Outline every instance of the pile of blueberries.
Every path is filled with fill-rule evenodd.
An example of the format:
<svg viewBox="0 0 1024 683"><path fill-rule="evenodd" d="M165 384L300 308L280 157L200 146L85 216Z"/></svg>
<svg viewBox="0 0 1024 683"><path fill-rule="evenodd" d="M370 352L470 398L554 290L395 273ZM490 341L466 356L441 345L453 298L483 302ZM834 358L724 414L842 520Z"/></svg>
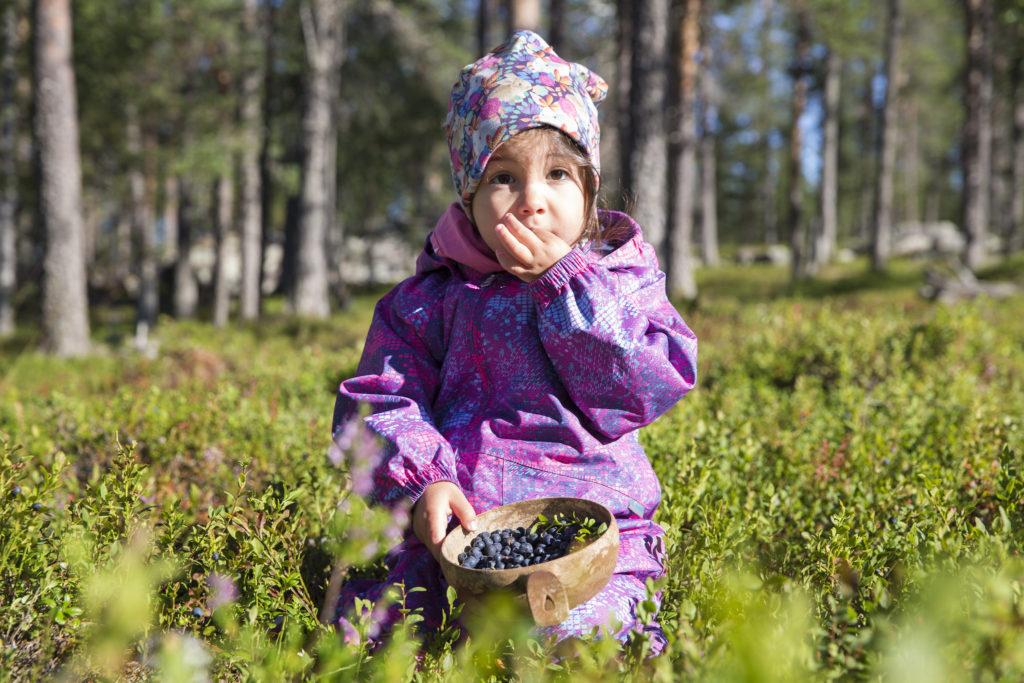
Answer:
<svg viewBox="0 0 1024 683"><path fill-rule="evenodd" d="M578 531L578 527L570 525L557 528L538 529L532 532L522 527L504 529L479 533L458 557L458 562L462 567L480 569L509 569L537 564L564 556Z"/></svg>

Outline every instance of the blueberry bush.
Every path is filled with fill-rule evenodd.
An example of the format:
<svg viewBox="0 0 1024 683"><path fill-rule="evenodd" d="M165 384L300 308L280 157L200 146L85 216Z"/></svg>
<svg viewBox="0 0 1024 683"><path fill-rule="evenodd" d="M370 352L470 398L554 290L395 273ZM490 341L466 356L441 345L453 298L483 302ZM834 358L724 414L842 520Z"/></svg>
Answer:
<svg viewBox="0 0 1024 683"><path fill-rule="evenodd" d="M262 322L218 330L204 323L161 320L155 359L128 351L126 309L94 310L97 354L88 360L60 361L33 352L37 339L28 327L0 347L0 679L181 680L622 680L1020 680L1024 673L1024 298L935 306L916 297L920 266L898 262L887 278L865 278L846 267L795 289L773 268L719 269L703 274L701 306L683 313L701 339L699 387L640 435L663 486L657 520L667 530L667 574L648 589L663 594L658 617L671 641L662 656L650 658L642 635L621 643L601 636L556 645L536 637L517 602L498 595L480 620L457 619L462 605L450 590L451 620L439 631L423 634L400 586L377 604L358 604L354 618L339 627L321 623L333 577L379 575L383 553L399 541L408 525L407 511L369 508L361 496L372 443L361 435L331 449L329 425L336 383L353 372L378 291L363 292L349 310L323 322L294 320L272 309ZM376 620L392 604L404 615L389 638L376 640ZM1024 284L1024 259L1002 266L999 275ZM654 601L637 605L641 619L654 618Z"/></svg>

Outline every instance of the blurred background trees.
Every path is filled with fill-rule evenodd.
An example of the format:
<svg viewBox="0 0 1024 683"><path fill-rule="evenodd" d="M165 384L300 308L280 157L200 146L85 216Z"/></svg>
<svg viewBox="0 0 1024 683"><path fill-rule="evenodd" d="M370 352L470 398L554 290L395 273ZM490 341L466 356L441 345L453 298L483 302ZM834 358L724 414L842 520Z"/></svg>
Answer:
<svg viewBox="0 0 1024 683"><path fill-rule="evenodd" d="M346 304L351 287L396 280L410 273L424 238L452 195L442 127L450 87L459 69L521 27L539 31L567 59L583 62L607 78L612 89L601 109L604 201L609 208L630 208L657 251L674 297L697 299L695 270L727 260L788 262L794 279L812 277L832 261L860 256L879 271L895 256L938 250L970 269L1024 247L1024 0L658 0L632 3L621 0L370 0L2 0L0 15L0 336L28 327L53 353L76 355L89 351L90 313L131 310L135 345L145 350L160 314L209 319L218 324L259 318L271 297L295 315L321 317Z"/></svg>

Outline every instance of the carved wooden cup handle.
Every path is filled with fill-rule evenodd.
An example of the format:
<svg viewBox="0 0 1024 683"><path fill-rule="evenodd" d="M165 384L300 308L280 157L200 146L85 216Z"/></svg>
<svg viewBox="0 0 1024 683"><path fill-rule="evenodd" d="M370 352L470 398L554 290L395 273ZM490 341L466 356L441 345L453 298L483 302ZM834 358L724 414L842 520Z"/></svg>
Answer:
<svg viewBox="0 0 1024 683"><path fill-rule="evenodd" d="M550 572L539 570L529 576L527 582L527 595L533 618L538 626L551 626L559 624L567 618L569 611L567 598L565 590L557 577Z"/></svg>

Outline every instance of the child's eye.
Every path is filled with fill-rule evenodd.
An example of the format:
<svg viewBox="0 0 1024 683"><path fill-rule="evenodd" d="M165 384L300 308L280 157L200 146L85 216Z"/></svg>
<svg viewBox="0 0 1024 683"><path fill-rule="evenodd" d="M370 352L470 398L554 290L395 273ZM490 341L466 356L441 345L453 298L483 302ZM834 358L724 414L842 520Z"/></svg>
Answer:
<svg viewBox="0 0 1024 683"><path fill-rule="evenodd" d="M554 180L564 180L570 178L570 174L564 169L553 169L550 174Z"/></svg>
<svg viewBox="0 0 1024 683"><path fill-rule="evenodd" d="M511 174L504 172L495 174L491 179L491 182L495 184L511 184L514 180Z"/></svg>

